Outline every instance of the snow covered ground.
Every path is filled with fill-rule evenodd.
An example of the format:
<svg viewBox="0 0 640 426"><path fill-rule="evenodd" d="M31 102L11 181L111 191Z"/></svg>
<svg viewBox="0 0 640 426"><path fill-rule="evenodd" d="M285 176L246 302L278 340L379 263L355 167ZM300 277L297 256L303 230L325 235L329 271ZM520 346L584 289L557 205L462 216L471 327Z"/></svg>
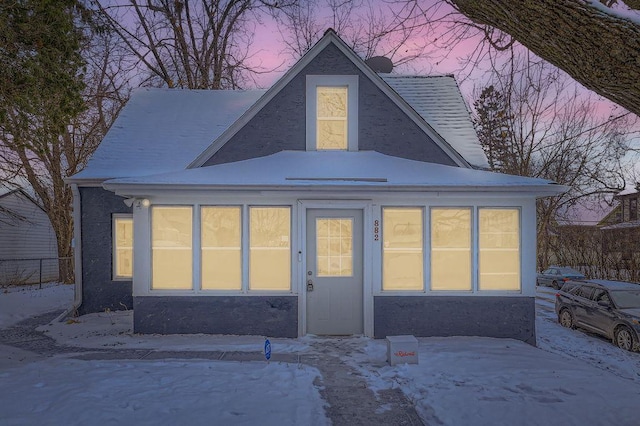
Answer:
<svg viewBox="0 0 640 426"><path fill-rule="evenodd" d="M388 366L385 362L386 348L384 341L361 338L348 339L350 350L343 355L343 361L357 369L372 390L399 388L413 401L426 424L463 425L612 425L637 425L640 396L640 354L621 351L605 339L560 327L553 311L553 291L543 288L538 290L537 315L538 348L513 340L470 337L420 338L419 365ZM320 373L314 368L301 364L188 360L85 361L72 359L65 355L43 358L0 345L0 425L60 424L172 424L321 425L330 423L324 414L324 404L314 380ZM50 324L40 328L61 343L91 348L124 348L172 350L260 351L265 343L261 336L141 336L131 334L131 311L85 315L76 322ZM72 287L59 285L42 288L12 289L6 293L0 292L0 328L6 328L23 318L69 305L73 297ZM273 353L307 353L314 350L311 346L312 338L272 340Z"/></svg>

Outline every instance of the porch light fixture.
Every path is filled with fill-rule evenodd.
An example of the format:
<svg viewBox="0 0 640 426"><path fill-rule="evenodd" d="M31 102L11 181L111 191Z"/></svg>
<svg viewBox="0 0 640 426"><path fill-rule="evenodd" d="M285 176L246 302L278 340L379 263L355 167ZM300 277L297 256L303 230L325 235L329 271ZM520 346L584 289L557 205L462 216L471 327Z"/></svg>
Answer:
<svg viewBox="0 0 640 426"><path fill-rule="evenodd" d="M147 198L142 199L132 198L128 198L124 200L123 199L124 204L128 207L132 207L135 204L136 207L141 208L139 207L144 207L146 208L150 206L150 200L146 199Z"/></svg>

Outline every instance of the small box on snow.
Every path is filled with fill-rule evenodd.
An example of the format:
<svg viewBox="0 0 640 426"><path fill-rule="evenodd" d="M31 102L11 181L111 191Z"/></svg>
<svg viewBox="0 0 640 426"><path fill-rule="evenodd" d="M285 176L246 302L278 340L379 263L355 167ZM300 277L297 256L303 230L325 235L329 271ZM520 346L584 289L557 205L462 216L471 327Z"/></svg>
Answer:
<svg viewBox="0 0 640 426"><path fill-rule="evenodd" d="M412 335L401 335L397 336L386 336L387 344L387 360L391 366L404 363L411 364L418 364L418 340Z"/></svg>

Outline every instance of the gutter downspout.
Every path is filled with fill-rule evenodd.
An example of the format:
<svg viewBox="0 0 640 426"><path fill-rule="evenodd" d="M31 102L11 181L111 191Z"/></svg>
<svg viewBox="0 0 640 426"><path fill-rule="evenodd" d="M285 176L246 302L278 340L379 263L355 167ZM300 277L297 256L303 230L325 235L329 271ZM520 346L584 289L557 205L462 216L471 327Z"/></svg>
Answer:
<svg viewBox="0 0 640 426"><path fill-rule="evenodd" d="M77 184L70 184L73 195L73 200L74 242L74 271L75 277L74 300L73 305L56 318L54 321L61 322L69 315L76 311L82 305L82 249L81 226L81 202L79 189Z"/></svg>

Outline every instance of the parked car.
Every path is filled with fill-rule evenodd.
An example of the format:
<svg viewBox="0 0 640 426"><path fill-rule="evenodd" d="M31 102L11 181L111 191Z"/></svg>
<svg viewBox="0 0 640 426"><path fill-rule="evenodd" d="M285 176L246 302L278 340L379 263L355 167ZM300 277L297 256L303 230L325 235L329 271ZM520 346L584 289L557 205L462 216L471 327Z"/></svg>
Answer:
<svg viewBox="0 0 640 426"><path fill-rule="evenodd" d="M555 289L560 289L564 283L570 280L582 280L586 279L585 275L569 267L552 266L547 269L537 274L536 283L538 285L549 286Z"/></svg>
<svg viewBox="0 0 640 426"><path fill-rule="evenodd" d="M623 349L631 351L637 349L640 344L639 336L640 332L640 284L616 281L600 280L587 280L582 282L574 281L566 282L562 288L556 293L555 308L559 323L563 326L571 328L579 327L611 339L614 344Z"/></svg>

